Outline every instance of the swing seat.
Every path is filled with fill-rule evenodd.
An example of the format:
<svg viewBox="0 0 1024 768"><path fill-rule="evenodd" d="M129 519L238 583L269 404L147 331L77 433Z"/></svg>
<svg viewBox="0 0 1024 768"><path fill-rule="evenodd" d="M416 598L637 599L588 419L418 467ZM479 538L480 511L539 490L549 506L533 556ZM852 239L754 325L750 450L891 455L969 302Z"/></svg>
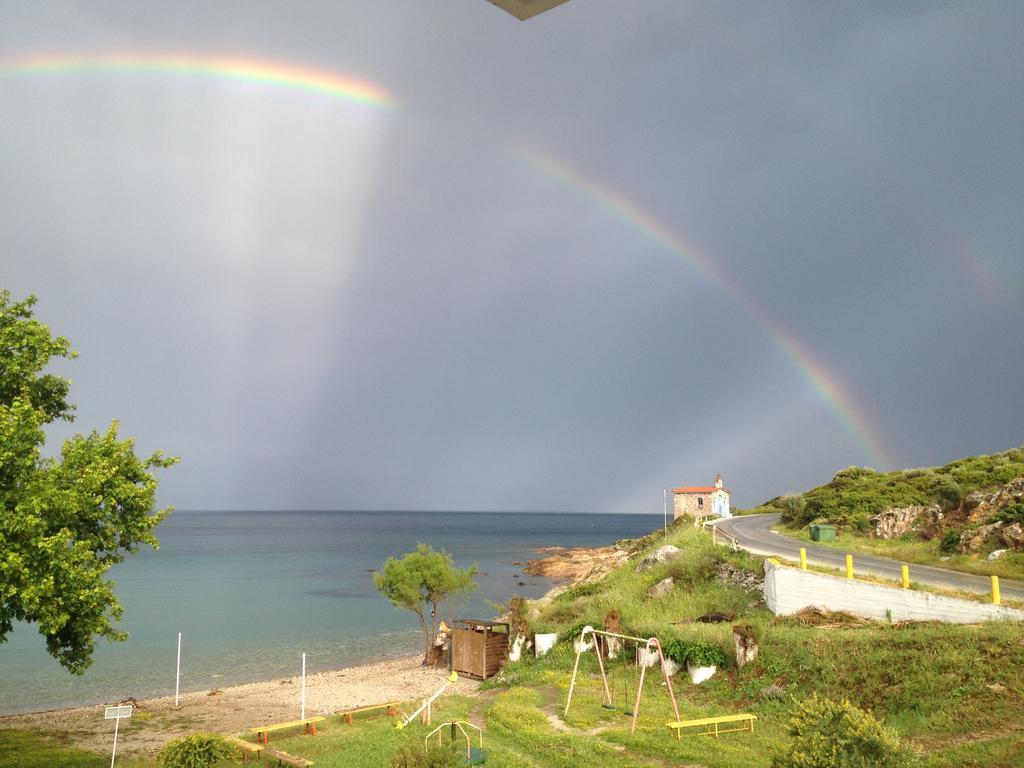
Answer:
<svg viewBox="0 0 1024 768"><path fill-rule="evenodd" d="M472 747L468 758L463 754L461 765L466 766L472 766L484 764L486 760L487 754L483 748L477 747Z"/></svg>

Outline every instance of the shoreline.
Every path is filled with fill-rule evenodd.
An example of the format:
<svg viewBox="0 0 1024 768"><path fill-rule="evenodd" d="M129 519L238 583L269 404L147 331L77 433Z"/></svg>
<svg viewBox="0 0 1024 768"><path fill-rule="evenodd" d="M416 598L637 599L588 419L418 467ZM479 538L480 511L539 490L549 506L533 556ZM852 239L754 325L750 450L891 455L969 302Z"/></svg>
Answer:
<svg viewBox="0 0 1024 768"><path fill-rule="evenodd" d="M181 693L178 708L170 695L0 715L0 728L28 729L73 742L76 747L98 751L108 750L112 734L110 723L102 718L104 707L120 704L133 704L133 717L119 728L119 748L125 755L156 752L165 742L198 730L238 734L253 726L297 718L300 710L300 677L269 679ZM444 681L445 669L421 666L422 655L397 656L306 675L306 714L330 716L340 710L392 700L409 701L426 698ZM525 573L529 568L553 581L544 595L530 602L543 602L578 583L597 578L625 556L623 550L613 545L602 547L538 547L533 551L539 556L521 564ZM471 696L477 695L480 681L460 676L448 691Z"/></svg>
<svg viewBox="0 0 1024 768"><path fill-rule="evenodd" d="M185 693L179 696L179 707L174 707L174 695L139 700L127 699L123 703L133 705L133 717L121 724L119 731L119 753L132 754L155 752L167 741L197 730L236 734L243 733L250 727L295 719L300 713L301 681L298 676ZM306 675L306 714L328 716L343 709L378 703L389 700L411 701L427 697L443 683L446 670L421 666L422 656L418 654ZM0 729L26 729L71 741L77 747L99 751L109 750L113 731L111 724L103 719L103 709L111 703L0 716ZM470 678L460 677L448 690L463 695L476 695L480 682Z"/></svg>

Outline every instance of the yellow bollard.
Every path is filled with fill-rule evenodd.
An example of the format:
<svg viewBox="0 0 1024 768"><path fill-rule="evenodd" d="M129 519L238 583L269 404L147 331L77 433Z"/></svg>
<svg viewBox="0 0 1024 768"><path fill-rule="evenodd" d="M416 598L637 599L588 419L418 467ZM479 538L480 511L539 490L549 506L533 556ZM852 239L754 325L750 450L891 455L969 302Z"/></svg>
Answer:
<svg viewBox="0 0 1024 768"><path fill-rule="evenodd" d="M846 557L846 575L848 579L853 579L853 560L852 555L847 554Z"/></svg>
<svg viewBox="0 0 1024 768"><path fill-rule="evenodd" d="M800 549L800 565L802 570L807 570L807 562L806 549L802 547Z"/></svg>
<svg viewBox="0 0 1024 768"><path fill-rule="evenodd" d="M905 563L902 567L902 587L907 590L910 586L909 569Z"/></svg>
<svg viewBox="0 0 1024 768"><path fill-rule="evenodd" d="M992 591L992 603L996 605L1001 605L1001 600L998 575L991 575Z"/></svg>

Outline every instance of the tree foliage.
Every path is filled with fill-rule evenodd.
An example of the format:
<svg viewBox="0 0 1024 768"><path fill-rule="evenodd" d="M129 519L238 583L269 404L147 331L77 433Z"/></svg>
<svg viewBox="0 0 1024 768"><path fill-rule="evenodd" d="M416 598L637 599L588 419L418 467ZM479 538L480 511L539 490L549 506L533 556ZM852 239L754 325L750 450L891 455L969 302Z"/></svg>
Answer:
<svg viewBox="0 0 1024 768"><path fill-rule="evenodd" d="M414 552L409 553L400 558L389 557L381 571L374 573L374 581L379 591L397 607L413 611L419 619L423 633L425 661L439 626L442 605L448 601L457 601L467 598L477 587L474 578L477 572L476 563L465 569L455 568L451 555L443 550L436 551L428 545L420 543Z"/></svg>
<svg viewBox="0 0 1024 768"><path fill-rule="evenodd" d="M159 753L159 759L164 768L211 768L222 760L231 759L238 756L239 750L218 734L198 732L166 743Z"/></svg>
<svg viewBox="0 0 1024 768"><path fill-rule="evenodd" d="M815 696L795 703L787 728L792 740L787 750L773 759L772 768L906 768L915 764L914 754L900 746L898 734L894 730L884 727L873 715L858 708L847 701L837 702Z"/></svg>
<svg viewBox="0 0 1024 768"><path fill-rule="evenodd" d="M154 510L157 482L150 470L171 465L177 461L158 452L143 460L135 456L133 439L119 439L116 420L106 431L73 436L65 441L58 457L44 457L45 426L57 420L72 421L74 408L67 400L70 380L43 372L54 358L76 358L66 337L53 337L48 327L33 316L34 297L12 303L9 291L0 290L0 643L6 640L16 621L37 624L51 655L70 671L81 674L90 665L97 635L116 641L127 637L114 626L123 611L105 575L109 568L142 545L159 546L153 530L171 509Z"/></svg>

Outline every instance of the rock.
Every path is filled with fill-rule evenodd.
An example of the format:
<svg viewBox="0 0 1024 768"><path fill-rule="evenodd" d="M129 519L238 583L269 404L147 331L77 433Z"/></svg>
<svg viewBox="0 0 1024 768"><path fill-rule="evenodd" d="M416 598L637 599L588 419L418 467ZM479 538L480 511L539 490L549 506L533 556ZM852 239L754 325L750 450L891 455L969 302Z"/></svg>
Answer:
<svg viewBox="0 0 1024 768"><path fill-rule="evenodd" d="M993 684L987 684L986 687L991 691L995 693L1004 693L1008 690L1006 687L998 683Z"/></svg>
<svg viewBox="0 0 1024 768"><path fill-rule="evenodd" d="M661 546L653 552L645 556L640 560L635 569L637 573L646 571L659 564L664 563L678 556L681 550L673 545L666 544Z"/></svg>
<svg viewBox="0 0 1024 768"><path fill-rule="evenodd" d="M747 591L760 591L763 587L763 576L733 566L727 562L722 562L717 565L716 570L716 577L721 580L742 588Z"/></svg>
<svg viewBox="0 0 1024 768"><path fill-rule="evenodd" d="M988 555L987 560L992 561L997 560L1004 555L1008 551L1005 549L997 549L992 552Z"/></svg>
<svg viewBox="0 0 1024 768"><path fill-rule="evenodd" d="M991 537L995 536L1004 525L1003 521L999 521L982 526L978 528L965 531L961 534L960 545L960 550L965 553L977 552L984 548Z"/></svg>
<svg viewBox="0 0 1024 768"><path fill-rule="evenodd" d="M553 547L540 550L544 557L531 561L522 569L525 574L533 576L543 576L559 579L566 579L570 582L563 586L561 591L577 584L598 581L610 571L624 563L629 557L629 551L616 546L592 548L569 548Z"/></svg>
<svg viewBox="0 0 1024 768"><path fill-rule="evenodd" d="M659 582L650 588L647 592L647 597L654 599L662 598L671 592L675 585L673 578L669 577Z"/></svg>
<svg viewBox="0 0 1024 768"><path fill-rule="evenodd" d="M975 524L984 522L1015 501L1024 501L1024 477L1020 477L1009 482L993 493L985 493L977 492L969 494L963 501L960 508L967 511L967 524Z"/></svg>
<svg viewBox="0 0 1024 768"><path fill-rule="evenodd" d="M1003 527L999 532L999 539L1010 548L1015 550L1024 549L1024 527L1019 523L1013 523Z"/></svg>
<svg viewBox="0 0 1024 768"><path fill-rule="evenodd" d="M870 518L870 522L875 526L874 534L877 538L886 539L898 539L908 532L919 532L933 536L940 526L943 516L941 508L937 505L932 506L911 506L900 508L892 508Z"/></svg>

